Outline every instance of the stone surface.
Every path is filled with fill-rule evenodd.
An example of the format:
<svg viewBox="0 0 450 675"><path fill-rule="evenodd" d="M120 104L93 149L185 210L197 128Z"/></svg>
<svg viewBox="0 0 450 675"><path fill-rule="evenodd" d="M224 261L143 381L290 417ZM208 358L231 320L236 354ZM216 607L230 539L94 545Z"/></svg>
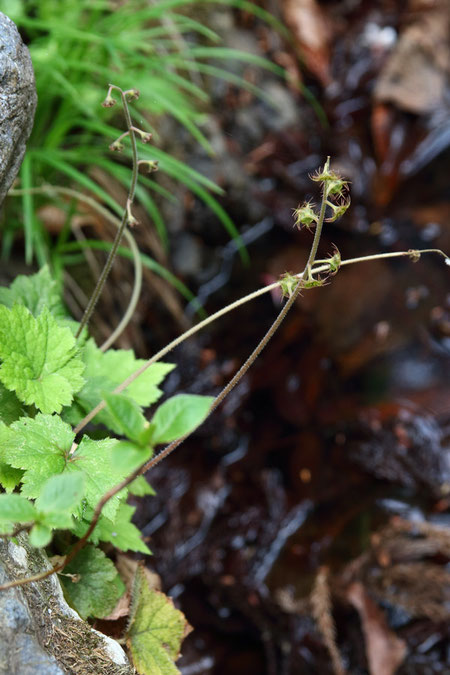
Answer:
<svg viewBox="0 0 450 675"><path fill-rule="evenodd" d="M7 16L0 12L0 205L19 170L25 151L26 143L31 132L37 100L34 76L31 60L28 49L23 43L15 25Z"/></svg>
<svg viewBox="0 0 450 675"><path fill-rule="evenodd" d="M66 603L57 576L53 574L44 580L0 592L0 675L62 675L74 673L78 675L130 675L133 671L123 650L117 642L93 629L76 614ZM30 546L26 534L19 534L15 543L5 538L0 538L0 584L49 569L50 562L43 552Z"/></svg>

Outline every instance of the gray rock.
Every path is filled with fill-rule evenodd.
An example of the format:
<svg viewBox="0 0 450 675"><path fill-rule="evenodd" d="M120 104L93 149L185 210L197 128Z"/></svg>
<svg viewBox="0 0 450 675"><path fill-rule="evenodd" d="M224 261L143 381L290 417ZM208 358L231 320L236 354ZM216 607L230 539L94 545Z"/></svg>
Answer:
<svg viewBox="0 0 450 675"><path fill-rule="evenodd" d="M43 580L0 592L0 675L72 675L129 675L133 672L123 650L117 642L95 630L80 618L66 603L57 576L52 575ZM0 584L49 569L50 564L44 552L29 545L27 535L23 533L17 536L16 543L0 537Z"/></svg>
<svg viewBox="0 0 450 675"><path fill-rule="evenodd" d="M33 68L28 49L23 43L15 25L7 16L0 12L0 205L19 170L25 151L26 144L32 129L37 100Z"/></svg>

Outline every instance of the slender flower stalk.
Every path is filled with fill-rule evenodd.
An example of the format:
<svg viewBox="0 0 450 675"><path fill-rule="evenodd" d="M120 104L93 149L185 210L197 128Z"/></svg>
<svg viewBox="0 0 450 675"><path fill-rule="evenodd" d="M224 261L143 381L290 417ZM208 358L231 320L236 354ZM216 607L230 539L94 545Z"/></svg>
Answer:
<svg viewBox="0 0 450 675"><path fill-rule="evenodd" d="M121 88L110 84L107 96L103 103L104 107L110 107L115 103L110 103L115 100L110 93L114 90L119 92L121 99L126 122L127 132L124 133L129 135L132 153L132 175L126 203L121 222L106 262L83 316L77 331L75 337L78 338L89 321L101 294L115 258L125 230L127 226L134 226L137 222L130 211L134 200L138 175L138 160L136 139L135 135L136 131L132 123L131 117L128 105L128 100L136 99L140 93L136 90L123 91Z"/></svg>

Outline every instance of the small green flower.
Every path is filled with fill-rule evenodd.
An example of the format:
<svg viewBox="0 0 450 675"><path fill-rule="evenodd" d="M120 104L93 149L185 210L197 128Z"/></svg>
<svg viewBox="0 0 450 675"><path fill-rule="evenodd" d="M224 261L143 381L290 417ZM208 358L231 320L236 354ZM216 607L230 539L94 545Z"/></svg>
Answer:
<svg viewBox="0 0 450 675"><path fill-rule="evenodd" d="M343 198L337 203L333 203L328 201L325 203L332 209L333 213L330 217L326 219L328 223L329 222L333 222L337 220L344 215L344 214L349 207L351 202L349 197Z"/></svg>
<svg viewBox="0 0 450 675"><path fill-rule="evenodd" d="M315 226L318 220L318 216L314 209L314 205L309 201L308 201L293 211L295 220L294 224L299 230L303 227L307 227L309 229Z"/></svg>
<svg viewBox="0 0 450 675"><path fill-rule="evenodd" d="M345 193L348 187L348 181L344 180L339 174L329 168L330 158L328 157L323 169L310 176L311 180L323 183L326 196L333 195L342 197Z"/></svg>
<svg viewBox="0 0 450 675"><path fill-rule="evenodd" d="M326 279L321 279L317 278L317 279L311 277L310 279L306 279L302 281L302 288L308 289L325 286L324 285L326 284Z"/></svg>
<svg viewBox="0 0 450 675"><path fill-rule="evenodd" d="M340 268L341 264L341 255L337 247L333 245L334 252L332 256L326 260L329 266L329 272L333 275L337 273Z"/></svg>
<svg viewBox="0 0 450 675"><path fill-rule="evenodd" d="M280 281L280 287L282 294L283 298L289 298L292 296L293 292L299 281L299 279L290 273L286 272L281 276Z"/></svg>

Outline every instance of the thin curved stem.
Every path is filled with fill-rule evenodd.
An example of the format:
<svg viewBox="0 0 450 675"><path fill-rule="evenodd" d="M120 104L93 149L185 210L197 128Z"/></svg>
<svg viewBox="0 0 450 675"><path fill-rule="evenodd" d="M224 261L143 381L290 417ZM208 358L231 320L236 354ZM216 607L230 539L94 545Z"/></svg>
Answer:
<svg viewBox="0 0 450 675"><path fill-rule="evenodd" d="M0 585L0 591L42 580L53 574L63 570L66 566L86 544L97 524L103 509L107 502L129 485L139 476L145 473L164 459L180 445L190 434L186 435L170 444L155 456L134 470L127 478L104 494L97 504L92 519L86 532L76 543L68 555L59 563L51 569L31 577L20 579ZM248 368L249 361L259 348L258 355L267 343L274 331L281 323L300 292L304 273L298 274L299 281L290 297L267 333L238 372L216 398L210 409L210 413L214 411ZM146 363L144 367L148 367L157 360L162 352L166 353L173 347L175 342L179 343L198 330L206 323L210 323L224 313L248 301L280 286L280 282L276 282L253 293L225 308L178 338ZM416 260L424 253L435 253L444 257L446 262L450 259L441 249L422 249L382 254L377 254L350 259L341 262L342 266L363 262L389 258L406 257ZM316 273L329 271L330 265L324 264L312 271ZM135 375L134 380L144 369L140 369ZM102 402L101 410L106 404Z"/></svg>
<svg viewBox="0 0 450 675"><path fill-rule="evenodd" d="M134 238L129 230L125 228L124 233L133 256L134 274L134 280L132 294L125 313L120 322L109 337L99 348L103 351L107 350L122 333L128 324L132 317L136 308L142 287L142 261L140 257L138 248ZM60 194L72 197L87 204L115 226L119 229L121 225L121 220L115 216L107 209L92 198L76 190L60 186L48 185L25 189L11 189L7 194L13 196L19 196L23 194L46 194L51 197L56 194Z"/></svg>
<svg viewBox="0 0 450 675"><path fill-rule="evenodd" d="M109 85L111 89L117 90L120 94L132 151L132 175L125 208L123 214L120 225L102 272L87 306L75 336L77 338L79 337L84 328L88 323L101 294L110 271L124 232L131 219L131 207L134 199L137 182L138 172L138 162L136 138L131 118L125 93L122 89L114 85Z"/></svg>
<svg viewBox="0 0 450 675"><path fill-rule="evenodd" d="M113 393L120 393L125 389L152 365L165 356L177 346L216 320L250 301L280 287L281 281L276 281L241 298L211 315L186 331L156 353L117 387ZM434 253L441 255L447 260L449 259L441 249L420 249L407 251L377 254L349 259L341 261L341 266L345 266L363 262L368 262L381 259L405 257L412 257L423 254ZM103 400L84 417L73 430L78 433L105 407L107 403ZM312 270L313 274L331 271L328 263L324 263ZM304 272L294 275L302 280Z"/></svg>

